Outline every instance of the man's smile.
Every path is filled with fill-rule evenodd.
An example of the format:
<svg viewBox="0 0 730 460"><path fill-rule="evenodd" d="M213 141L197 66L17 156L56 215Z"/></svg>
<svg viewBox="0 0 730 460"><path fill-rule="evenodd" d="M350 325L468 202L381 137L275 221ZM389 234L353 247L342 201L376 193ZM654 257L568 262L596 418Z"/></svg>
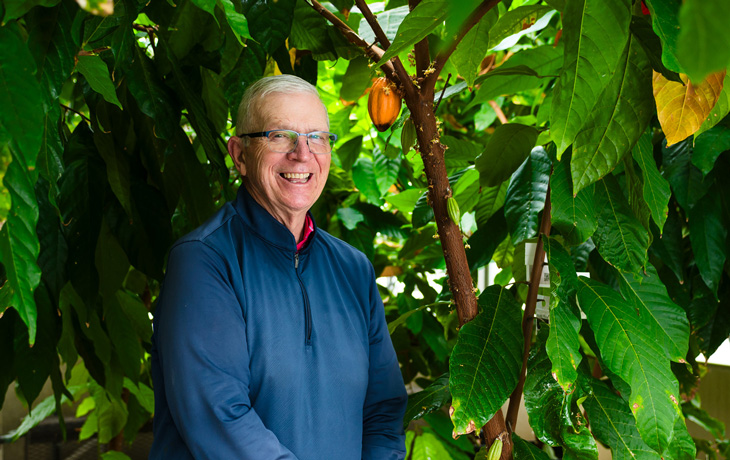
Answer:
<svg viewBox="0 0 730 460"><path fill-rule="evenodd" d="M308 173L280 173L279 176L285 179L292 183L300 184L307 183L314 174Z"/></svg>

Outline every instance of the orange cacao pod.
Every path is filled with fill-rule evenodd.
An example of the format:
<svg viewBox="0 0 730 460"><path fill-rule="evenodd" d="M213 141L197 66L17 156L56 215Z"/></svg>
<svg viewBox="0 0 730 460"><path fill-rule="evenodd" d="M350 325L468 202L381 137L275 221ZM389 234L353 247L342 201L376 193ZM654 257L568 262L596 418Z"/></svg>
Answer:
<svg viewBox="0 0 730 460"><path fill-rule="evenodd" d="M385 78L382 77L375 80L371 88L368 100L368 111L371 119L377 129L382 132L388 129L394 122L400 113L402 97L396 87Z"/></svg>

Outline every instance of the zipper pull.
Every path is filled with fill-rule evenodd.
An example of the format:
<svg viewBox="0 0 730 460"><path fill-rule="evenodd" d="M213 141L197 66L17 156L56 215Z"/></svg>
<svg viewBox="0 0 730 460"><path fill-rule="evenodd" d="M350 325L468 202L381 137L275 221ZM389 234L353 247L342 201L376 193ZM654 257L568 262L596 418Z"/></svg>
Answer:
<svg viewBox="0 0 730 460"><path fill-rule="evenodd" d="M298 268L299 260L299 254L300 253L296 252L294 257L295 265L295 269Z"/></svg>

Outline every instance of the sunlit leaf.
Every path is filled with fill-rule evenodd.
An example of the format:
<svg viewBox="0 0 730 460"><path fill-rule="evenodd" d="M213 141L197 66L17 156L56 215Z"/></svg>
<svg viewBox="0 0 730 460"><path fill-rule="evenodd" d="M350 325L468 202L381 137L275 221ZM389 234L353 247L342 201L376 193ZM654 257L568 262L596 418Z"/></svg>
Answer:
<svg viewBox="0 0 730 460"><path fill-rule="evenodd" d="M380 66L403 51L407 49L430 33L444 21L450 11L445 0L422 0L403 20L398 27L398 31L391 44L379 62Z"/></svg>
<svg viewBox="0 0 730 460"><path fill-rule="evenodd" d="M667 80L660 74L654 72L653 83L653 89L659 121L667 138L667 146L683 140L698 131L705 119L709 116L721 93L725 76L725 70L721 72L711 74L699 84L690 82L683 76L684 85L679 83Z"/></svg>
<svg viewBox="0 0 730 460"><path fill-rule="evenodd" d="M556 144L559 157L573 141L595 104L604 88L609 85L629 37L630 7L628 0L606 2L601 0L580 0L567 3L563 16L565 50L563 67L554 92L550 117L551 135Z"/></svg>
<svg viewBox="0 0 730 460"><path fill-rule="evenodd" d="M489 48L493 48L506 38L523 30L528 29L535 24L537 20L553 9L543 5L524 5L508 11L500 17L498 22L494 26L490 34L489 41Z"/></svg>
<svg viewBox="0 0 730 460"><path fill-rule="evenodd" d="M679 34L677 38L677 58L686 73L693 82L701 82L708 74L722 70L730 64L730 47L718 44L730 44L730 31L724 19L730 16L730 3L721 1L688 0L682 3L679 14Z"/></svg>
<svg viewBox="0 0 730 460"><path fill-rule="evenodd" d="M473 86L476 78L480 69L480 64L489 49L489 41L490 31L499 17L496 7L487 13L482 18L466 35L459 43L451 57L451 61L469 86Z"/></svg>
<svg viewBox="0 0 730 460"><path fill-rule="evenodd" d="M678 14L682 1L680 0L647 0L644 2L651 14L652 26L656 34L660 38L662 47L662 61L665 66L672 71L677 72L682 71L677 59L677 41L680 29Z"/></svg>
<svg viewBox="0 0 730 460"><path fill-rule="evenodd" d="M452 352L449 365L450 373L449 385L453 400L453 411L451 415L455 434L465 434L476 430L478 432L502 405L509 396L517 382L521 364L522 339L521 326L521 309L510 292L500 286L490 286L481 294L479 301L482 311L478 316L461 328L458 340Z"/></svg>

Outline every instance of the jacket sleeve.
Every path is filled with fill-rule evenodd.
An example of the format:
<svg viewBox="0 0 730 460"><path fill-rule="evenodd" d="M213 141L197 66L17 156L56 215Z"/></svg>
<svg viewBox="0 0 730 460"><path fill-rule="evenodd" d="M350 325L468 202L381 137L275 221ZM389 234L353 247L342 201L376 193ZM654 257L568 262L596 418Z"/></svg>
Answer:
<svg viewBox="0 0 730 460"><path fill-rule="evenodd" d="M230 281L231 277L223 257L202 242L194 241L178 244L170 253L165 281L155 315L155 341L163 377L166 399L172 418L178 431L195 458L270 460L297 460L293 453L280 444L274 433L267 429L251 405L249 397L249 356L243 312Z"/></svg>
<svg viewBox="0 0 730 460"><path fill-rule="evenodd" d="M370 350L369 361L369 378L363 414L363 443L362 460L401 460L405 458L405 437L403 427L403 419L407 402L407 395L395 351L388 331L383 304L378 291L373 271L371 267L369 346Z"/></svg>

